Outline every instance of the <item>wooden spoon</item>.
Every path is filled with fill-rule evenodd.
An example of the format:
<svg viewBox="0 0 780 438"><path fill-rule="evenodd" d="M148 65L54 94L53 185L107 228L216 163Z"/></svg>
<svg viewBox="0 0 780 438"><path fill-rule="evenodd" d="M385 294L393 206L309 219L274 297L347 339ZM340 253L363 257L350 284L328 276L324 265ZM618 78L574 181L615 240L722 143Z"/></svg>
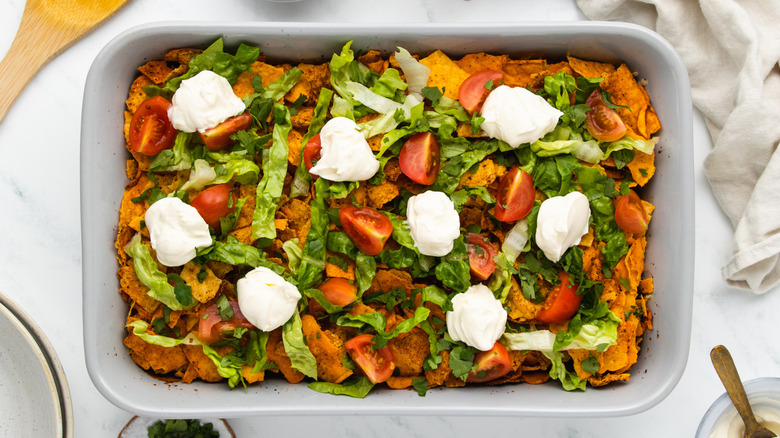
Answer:
<svg viewBox="0 0 780 438"><path fill-rule="evenodd" d="M88 33L123 6L129 0L27 0L19 29L4 59L0 63L0 123L3 120L11 106L32 77L47 63L80 38Z"/></svg>
<svg viewBox="0 0 780 438"><path fill-rule="evenodd" d="M719 345L712 349L710 354L713 365L746 427L744 435L745 438L765 438L776 437L775 433L759 424L754 415L731 355L727 349L723 345Z"/></svg>

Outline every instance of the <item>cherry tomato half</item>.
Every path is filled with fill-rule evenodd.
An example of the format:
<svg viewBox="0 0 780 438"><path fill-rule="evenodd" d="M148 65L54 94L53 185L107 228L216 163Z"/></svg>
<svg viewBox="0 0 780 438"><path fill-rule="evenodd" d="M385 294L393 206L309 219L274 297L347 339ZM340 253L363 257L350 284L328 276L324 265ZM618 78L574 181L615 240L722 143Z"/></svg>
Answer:
<svg viewBox="0 0 780 438"><path fill-rule="evenodd" d="M576 293L579 285L571 282L568 274L564 271L560 271L559 276L560 283L554 287L548 296L546 302L546 307L536 317L537 320L547 323L557 323L562 322L570 318L576 314L582 301L582 296Z"/></svg>
<svg viewBox="0 0 780 438"><path fill-rule="evenodd" d="M413 181L425 185L429 185L434 183L438 175L441 166L440 157L440 148L437 140L433 133L427 131L414 135L405 142L399 154L399 164L403 173Z"/></svg>
<svg viewBox="0 0 780 438"><path fill-rule="evenodd" d="M499 82L503 80L504 75L503 71L485 70L473 74L466 79L461 85L458 92L458 99L462 106L471 114L479 110L488 92L486 88L487 83L492 80L493 85L497 86Z"/></svg>
<svg viewBox="0 0 780 438"><path fill-rule="evenodd" d="M523 218L529 214L534 204L536 194L532 177L526 171L522 170L517 167L513 167L508 173L503 176L499 183L494 216L499 220L505 222L512 222Z"/></svg>
<svg viewBox="0 0 780 438"><path fill-rule="evenodd" d="M149 156L157 155L163 150L171 146L176 136L176 131L168 117L168 110L172 105L169 101L159 95L144 100L133 115L129 129L129 135L130 145L133 150Z"/></svg>
<svg viewBox="0 0 780 438"><path fill-rule="evenodd" d="M352 338L343 344L350 356L357 364L372 383L380 383L386 381L392 374L395 367L394 357L390 349L386 347L374 350L371 343L373 335L369 334L365 334Z"/></svg>
<svg viewBox="0 0 780 438"><path fill-rule="evenodd" d="M489 242L485 237L475 233L469 233L467 237L467 244L471 275L481 280L487 280L496 268L496 262L492 259L499 253Z"/></svg>
<svg viewBox="0 0 780 438"><path fill-rule="evenodd" d="M637 234L644 234L647 230L650 218L639 196L631 189L628 195L618 196L615 201L615 219L619 227L627 232Z"/></svg>
<svg viewBox="0 0 780 438"><path fill-rule="evenodd" d="M476 370L472 370L467 377L467 381L477 383L490 381L496 379L505 375L512 370L512 364L507 349L501 344L496 342L493 347L489 350L477 353L474 360L476 366Z"/></svg>
<svg viewBox="0 0 780 438"><path fill-rule="evenodd" d="M200 138L209 149L216 151L226 149L235 142L229 137L239 131L250 129L253 118L249 113L243 113L228 119L216 126L199 133Z"/></svg>
<svg viewBox="0 0 780 438"><path fill-rule="evenodd" d="M316 161L320 159L321 145L321 138L319 133L308 140L304 148L303 153L304 164L308 172L316 163ZM312 176L317 177L317 174Z"/></svg>
<svg viewBox="0 0 780 438"><path fill-rule="evenodd" d="M204 343L211 344L222 340L222 333L226 331L232 331L239 327L250 328L254 327L245 317L242 313L237 302L233 301L228 301L232 309L234 316L227 321L223 321L216 303L209 306L199 320L197 337Z"/></svg>
<svg viewBox="0 0 780 438"><path fill-rule="evenodd" d="M204 190L192 199L190 205L196 208L201 216L208 225L218 232L220 229L220 218L224 217L232 213L235 209L236 196L232 191L232 186L228 184L215 185ZM230 200L232 193L232 202Z"/></svg>
<svg viewBox="0 0 780 438"><path fill-rule="evenodd" d="M364 207L358 208L350 204L339 209L339 218L341 222L343 230L356 246L360 250L368 255L376 255L381 252L389 236L392 234L393 228L391 221L384 215L371 207Z"/></svg>
<svg viewBox="0 0 780 438"><path fill-rule="evenodd" d="M625 135L627 131L627 127L616 111L608 107L602 99L601 90L597 89L587 98L586 103L591 108L586 114L586 119L585 124L588 131L593 137L600 141L609 142L617 141Z"/></svg>

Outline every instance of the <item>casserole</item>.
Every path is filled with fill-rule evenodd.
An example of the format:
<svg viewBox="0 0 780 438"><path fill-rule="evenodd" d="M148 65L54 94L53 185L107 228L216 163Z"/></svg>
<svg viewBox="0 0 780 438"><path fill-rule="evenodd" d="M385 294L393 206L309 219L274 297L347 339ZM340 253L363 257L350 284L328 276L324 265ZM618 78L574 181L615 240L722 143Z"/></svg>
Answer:
<svg viewBox="0 0 780 438"><path fill-rule="evenodd" d="M330 414L345 412L367 414L504 415L511 414L543 416L627 415L645 410L661 401L677 384L686 363L690 335L693 267L693 198L690 94L685 70L669 45L651 32L635 26L610 23L452 25L437 24L415 25L265 24L192 24L155 24L134 28L117 37L98 55L88 75L83 104L81 174L84 305L84 338L88 371L98 389L115 405L141 415L175 417L313 413ZM222 386L199 383L191 385L165 384L144 373L132 361L122 344L123 330L118 322L123 320L128 308L119 296L113 245L118 208L124 186L125 153L122 132L124 100L137 66L150 59L158 58L167 50L179 47L204 47L221 36L229 48L242 42L260 47L269 60L294 62L323 60L339 50L345 41L354 40L353 49L375 49L388 53L400 45L415 54L441 49L452 56L481 51L519 56L555 58L571 56L610 62L623 61L649 82L646 87L663 127L656 150L657 175L644 192L657 209L649 232L651 237L647 252L647 269L655 279L655 294L649 305L655 316L654 330L647 335L629 383L572 395L555 386L511 386L432 390L423 398L411 391L377 391L362 401L314 393L304 386L272 381L231 392Z"/></svg>

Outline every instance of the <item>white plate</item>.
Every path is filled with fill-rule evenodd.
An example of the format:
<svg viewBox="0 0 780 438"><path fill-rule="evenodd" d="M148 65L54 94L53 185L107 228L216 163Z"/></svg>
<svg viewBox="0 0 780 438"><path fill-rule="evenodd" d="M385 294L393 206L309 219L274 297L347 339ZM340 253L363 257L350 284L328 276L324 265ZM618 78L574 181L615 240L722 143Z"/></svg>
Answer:
<svg viewBox="0 0 780 438"><path fill-rule="evenodd" d="M63 370L53 349L38 326L17 306L5 296L0 293L0 413L0 436L9 437L35 436L58 437L72 437L72 410L70 396Z"/></svg>

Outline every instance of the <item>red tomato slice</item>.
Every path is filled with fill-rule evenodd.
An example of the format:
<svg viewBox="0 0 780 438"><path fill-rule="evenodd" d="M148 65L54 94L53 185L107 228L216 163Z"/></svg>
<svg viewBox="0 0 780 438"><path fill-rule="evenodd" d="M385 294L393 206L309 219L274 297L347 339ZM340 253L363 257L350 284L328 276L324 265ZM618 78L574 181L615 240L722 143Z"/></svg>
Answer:
<svg viewBox="0 0 780 438"><path fill-rule="evenodd" d="M576 314L580 306L583 297L576 292L579 285L571 282L568 274L564 271L560 271L559 276L560 283L554 287L547 298L546 303L547 307L540 312L536 317L537 320L547 323L557 323L562 322L570 318Z"/></svg>
<svg viewBox="0 0 780 438"><path fill-rule="evenodd" d="M462 106L471 114L479 110L488 92L485 86L491 79L494 86L498 86L499 82L503 80L504 74L502 71L485 70L473 74L466 79L461 85L458 92L458 99Z"/></svg>
<svg viewBox="0 0 780 438"><path fill-rule="evenodd" d="M502 344L496 342L493 347L489 350L477 353L474 362L476 366L476 370L471 371L467 377L467 381L477 383L490 381L496 379L505 375L512 370L512 363L507 350Z"/></svg>
<svg viewBox="0 0 780 438"><path fill-rule="evenodd" d="M176 136L176 131L169 119L167 113L172 104L162 96L155 96L147 99L138 107L132 118L129 129L129 135L130 145L133 150L149 156L157 155L163 150L171 146Z"/></svg>
<svg viewBox="0 0 780 438"><path fill-rule="evenodd" d="M235 142L229 136L240 131L250 129L253 118L249 113L243 113L228 119L216 126L199 133L200 138L209 149L216 151L226 149Z"/></svg>
<svg viewBox="0 0 780 438"><path fill-rule="evenodd" d="M241 311L237 302L233 301L228 301L233 311L234 316L227 321L223 321L216 303L209 306L199 320L197 337L204 343L211 344L222 340L222 332L228 331L232 331L239 327L250 328L254 327L244 316Z"/></svg>
<svg viewBox="0 0 780 438"><path fill-rule="evenodd" d="M210 187L204 190L192 199L190 205L196 208L201 216L208 225L218 232L220 229L220 218L224 217L232 213L235 209L236 195L232 193L232 184L221 184ZM229 201L232 194L232 202Z"/></svg>
<svg viewBox="0 0 780 438"><path fill-rule="evenodd" d="M324 298L332 304L339 306L345 306L357 300L357 286L351 283L347 280L343 278L329 278L317 287L317 289L322 290Z"/></svg>
<svg viewBox="0 0 780 438"><path fill-rule="evenodd" d="M363 252L368 255L376 255L381 252L388 238L392 234L393 228L392 223L386 216L374 209L369 207L364 207L358 208L350 204L344 207L339 210L339 217L344 231L356 246Z"/></svg>
<svg viewBox="0 0 780 438"><path fill-rule="evenodd" d="M586 128L591 135L598 140L606 142L611 142L616 141L623 137L627 131L627 127L616 111L608 107L602 99L601 90L596 88L585 103L592 108L586 114Z"/></svg>
<svg viewBox="0 0 780 438"><path fill-rule="evenodd" d="M315 162L319 160L322 147L321 146L321 137L319 133L308 140L304 148L303 153L304 164L307 170L309 170L317 163Z"/></svg>
<svg viewBox="0 0 780 438"><path fill-rule="evenodd" d="M496 268L496 263L493 259L499 252L488 242L486 238L478 234L473 233L469 233L467 237L467 244L471 275L481 280L487 280Z"/></svg>
<svg viewBox="0 0 780 438"><path fill-rule="evenodd" d="M647 230L650 218L639 196L631 189L628 195L617 196L615 203L615 219L619 227L627 232L637 234L644 234Z"/></svg>
<svg viewBox="0 0 780 438"><path fill-rule="evenodd" d="M440 156L440 148L437 139L430 131L426 131L414 135L405 142L399 154L399 164L403 173L413 181L420 184L429 185L434 183L441 167Z"/></svg>
<svg viewBox="0 0 780 438"><path fill-rule="evenodd" d="M389 347L373 350L371 342L373 335L369 334L365 334L352 338L343 344L350 356L360 367L364 373L372 383L380 383L386 381L392 374L395 367L394 357Z"/></svg>
<svg viewBox="0 0 780 438"><path fill-rule="evenodd" d="M499 183L494 216L499 220L505 222L512 222L523 218L529 214L534 204L536 194L532 177L526 171L522 170L517 167L513 167L508 173L503 176Z"/></svg>

